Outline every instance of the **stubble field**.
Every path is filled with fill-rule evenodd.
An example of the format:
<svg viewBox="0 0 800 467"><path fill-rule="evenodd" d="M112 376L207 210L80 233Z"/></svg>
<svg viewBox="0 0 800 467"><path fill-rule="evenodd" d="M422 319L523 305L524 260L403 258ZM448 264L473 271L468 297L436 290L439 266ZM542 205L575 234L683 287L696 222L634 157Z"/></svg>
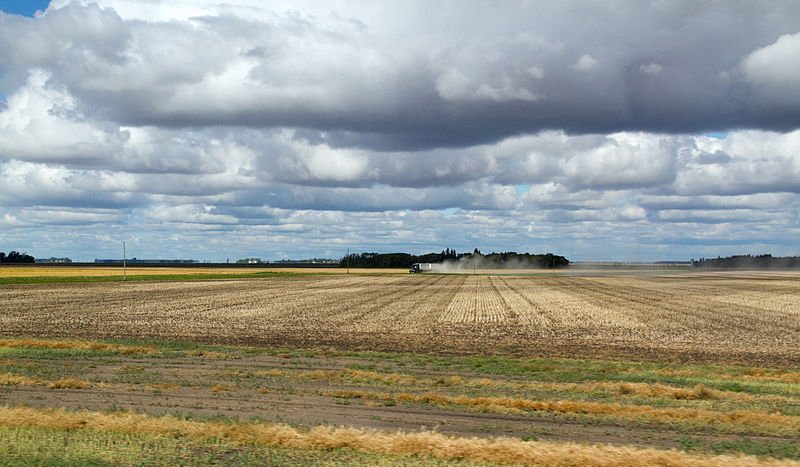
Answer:
<svg viewBox="0 0 800 467"><path fill-rule="evenodd" d="M787 272L572 271L558 273L451 275L420 274L280 275L252 279L2 285L0 298L0 456L12 462L147 464L452 464L518 463L553 465L790 465L800 458L800 274Z"/></svg>
<svg viewBox="0 0 800 467"><path fill-rule="evenodd" d="M788 366L800 361L800 298L800 275L789 273L695 273L677 274L553 276L449 275L312 275L277 277L266 280L20 285L0 288L0 334L48 337L187 339L211 343L305 347L331 346L344 349L458 353L636 358L654 360L707 361Z"/></svg>
<svg viewBox="0 0 800 467"><path fill-rule="evenodd" d="M287 273L300 274L304 273L323 274L347 274L348 270L344 268L330 267L309 268L295 267L219 267L206 267L201 265L189 267L171 266L152 267L135 265L124 269L120 266L50 266L38 264L34 266L19 264L17 265L3 265L0 269L0 279L25 278L53 278L82 277L86 278L101 277L107 277L120 280L126 275L130 277L145 276L161 276L165 277L190 276L197 278L204 276L217 276L221 275L244 278L267 273ZM353 269L352 272L385 274L392 273L404 273L406 270L390 269L377 269L361 270Z"/></svg>

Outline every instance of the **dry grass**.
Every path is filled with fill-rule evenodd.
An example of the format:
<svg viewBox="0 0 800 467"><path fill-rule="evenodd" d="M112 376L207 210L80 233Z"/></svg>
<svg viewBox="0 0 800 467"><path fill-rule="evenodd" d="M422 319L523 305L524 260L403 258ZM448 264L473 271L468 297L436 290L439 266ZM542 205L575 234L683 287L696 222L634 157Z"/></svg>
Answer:
<svg viewBox="0 0 800 467"><path fill-rule="evenodd" d="M703 400L722 399L753 400L753 396L749 394L744 394L727 391L721 391L709 388L701 384L696 385L692 388L679 388L661 384L627 383L616 384L612 383L600 383L590 384L589 387L596 387L604 389L610 387L612 391L615 387L619 394L629 394L657 398L670 398L680 400Z"/></svg>
<svg viewBox="0 0 800 467"><path fill-rule="evenodd" d="M112 389L122 391L130 391L143 389L161 392L177 389L181 386L171 383L160 383L141 386L133 384L113 384L105 382L93 382L77 378L61 378L53 381L40 378L35 378L9 373L0 373L0 386L45 386L50 389L94 389L105 390Z"/></svg>
<svg viewBox="0 0 800 467"><path fill-rule="evenodd" d="M346 448L373 453L398 455L427 456L440 459L463 459L476 462L561 466L653 466L755 466L800 465L791 461L767 459L748 456L715 456L684 453L672 450L662 450L628 447L545 442L529 442L507 438L460 438L447 436L433 432L391 433L368 430L319 426L305 432L285 425L263 424L233 424L180 420L170 416L156 417L130 413L70 412L56 409L0 408L0 425L11 427L28 427L75 430L91 430L190 438L196 440L208 440L219 439L242 444L256 444L303 449L321 449Z"/></svg>
<svg viewBox="0 0 800 467"><path fill-rule="evenodd" d="M150 354L155 352L155 348L143 346L131 346L105 343L93 341L73 340L54 340L32 339L18 338L16 339L0 339L0 348L37 348L44 349L77 350L112 351L125 355L136 354Z"/></svg>
<svg viewBox="0 0 800 467"><path fill-rule="evenodd" d="M800 372L792 370L788 370L767 368L750 368L743 374L734 375L722 373L716 373L710 369L699 370L688 368L664 368L656 371L658 375L673 377L707 377L711 376L720 379L739 379L749 381L786 383L793 384L800 383Z"/></svg>
<svg viewBox="0 0 800 467"><path fill-rule="evenodd" d="M374 381L386 384L396 385L409 384L414 384L418 379L408 374L390 373L382 373L371 371L352 369L348 369L343 372L343 379L357 382L358 381Z"/></svg>
<svg viewBox="0 0 800 467"><path fill-rule="evenodd" d="M229 353L215 351L203 350L191 350L186 352L186 355L197 357L201 357L215 359L225 359L223 360L232 359L238 359L240 356Z"/></svg>
<svg viewBox="0 0 800 467"><path fill-rule="evenodd" d="M353 390L327 392L332 397L425 404L454 405L474 408L478 410L503 413L517 413L525 411L545 412L569 415L609 416L618 419L669 424L674 423L686 423L713 426L726 426L737 431L750 431L795 436L800 435L800 417L752 410L738 410L726 412L697 408L671 407L656 407L644 405L628 405L585 401L555 400L535 400L507 397L484 397L454 396L436 393L389 393Z"/></svg>
<svg viewBox="0 0 800 467"><path fill-rule="evenodd" d="M146 385L145 388L150 391L157 392L172 391L180 388L181 386L177 384L171 383L159 383L155 384ZM113 387L111 384L107 386Z"/></svg>
<svg viewBox="0 0 800 467"><path fill-rule="evenodd" d="M53 381L44 380L44 379L28 377L9 373L0 374L0 386L46 386L51 389L88 389L96 386L88 381L76 378L64 378ZM105 387L110 386L106 384L99 385Z"/></svg>
<svg viewBox="0 0 800 467"><path fill-rule="evenodd" d="M593 394L601 393L615 395L691 401L696 400L723 400L744 402L767 401L779 403L796 403L796 399L772 394L755 394L718 390L699 384L689 388L672 386L660 383L606 382L565 383L559 382L524 382L485 378L466 378L454 375L435 377L420 377L408 374L392 372L388 373L353 369L337 370L291 370L271 369L254 372L259 376L291 378L303 378L362 384L376 383L395 386L432 387L479 388L542 391L565 394L570 393Z"/></svg>
<svg viewBox="0 0 800 467"><path fill-rule="evenodd" d="M283 370L275 368L267 370L263 370L255 372L256 375L270 377L301 378L335 381L342 381L389 384L396 385L409 385L418 384L423 381L418 378L408 374L392 373L383 373L372 371L354 369L336 370L314 370L310 371L300 370Z"/></svg>
<svg viewBox="0 0 800 467"><path fill-rule="evenodd" d="M239 390L235 387L227 384L215 384L210 389L212 393L233 392L235 392Z"/></svg>
<svg viewBox="0 0 800 467"><path fill-rule="evenodd" d="M74 378L64 378L52 382L47 386L51 389L87 389L93 387L92 383L87 381Z"/></svg>
<svg viewBox="0 0 800 467"><path fill-rule="evenodd" d="M769 381L794 384L800 383L800 372L794 371L780 372L782 371L771 371L759 369L741 377L743 379L757 381Z"/></svg>
<svg viewBox="0 0 800 467"><path fill-rule="evenodd" d="M40 384L40 380L33 378L13 374L9 373L0 374L0 386L31 386L35 385Z"/></svg>

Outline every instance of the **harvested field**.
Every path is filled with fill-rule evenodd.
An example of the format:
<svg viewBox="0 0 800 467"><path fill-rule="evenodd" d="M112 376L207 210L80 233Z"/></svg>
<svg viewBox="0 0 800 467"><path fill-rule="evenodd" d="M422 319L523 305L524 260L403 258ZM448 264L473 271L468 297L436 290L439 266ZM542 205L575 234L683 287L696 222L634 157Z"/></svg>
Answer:
<svg viewBox="0 0 800 467"><path fill-rule="evenodd" d="M316 348L329 346L341 349L480 354L604 357L643 360L744 363L771 366L797 366L800 361L800 273L667 272L663 274L577 274L516 276L486 275L308 275L249 280L130 283L13 285L0 287L0 336L183 339L216 343Z"/></svg>
<svg viewBox="0 0 800 467"><path fill-rule="evenodd" d="M12 266L6 265L0 268L0 277L77 277L112 276L123 276L123 267L108 267L104 266L90 267L56 266L52 267L44 266ZM147 267L127 267L127 275L179 275L192 274L201 275L225 273L235 273L246 274L266 271L265 269L217 268Z"/></svg>
<svg viewBox="0 0 800 467"><path fill-rule="evenodd" d="M260 273L302 273L347 274L347 269L334 267L328 268L301 268L237 267L164 267L127 266L127 275L131 276L194 275L240 275L245 276ZM0 278L37 277L86 277L123 276L123 268L119 266L41 266L7 265L0 265ZM378 274L401 273L406 273L406 269L351 269L351 273L374 273Z"/></svg>

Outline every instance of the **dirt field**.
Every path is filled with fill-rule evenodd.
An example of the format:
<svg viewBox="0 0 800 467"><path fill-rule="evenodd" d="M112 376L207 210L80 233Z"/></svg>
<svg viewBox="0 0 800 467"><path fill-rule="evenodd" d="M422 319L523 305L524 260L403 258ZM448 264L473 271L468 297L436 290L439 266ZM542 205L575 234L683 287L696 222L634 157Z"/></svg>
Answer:
<svg viewBox="0 0 800 467"><path fill-rule="evenodd" d="M0 458L36 463L137 465L141 463L250 464L406 464L539 462L549 465L788 465L800 459L800 274L783 272L626 271L612 270L533 272L476 275L396 274L315 274L205 280L0 285Z"/></svg>
<svg viewBox="0 0 800 467"><path fill-rule="evenodd" d="M201 342L314 348L331 346L342 349L478 354L604 357L665 361L746 363L773 366L796 366L800 360L800 273L677 273L662 274L501 276L497 275L314 275L248 280L177 282L13 285L0 287L0 336L190 339Z"/></svg>

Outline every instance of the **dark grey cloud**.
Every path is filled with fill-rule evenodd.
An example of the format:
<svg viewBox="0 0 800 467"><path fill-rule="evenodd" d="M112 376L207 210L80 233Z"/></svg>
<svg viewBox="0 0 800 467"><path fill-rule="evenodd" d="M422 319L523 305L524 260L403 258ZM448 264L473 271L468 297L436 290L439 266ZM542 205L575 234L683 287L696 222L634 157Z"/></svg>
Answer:
<svg viewBox="0 0 800 467"><path fill-rule="evenodd" d="M545 129L558 129L573 133L606 133L619 131L696 132L742 128L785 130L797 127L800 103L785 92L798 83L794 56L800 53L800 6L795 2L750 2L731 4L712 2L596 2L471 4L467 7L413 2L388 3L382 16L356 6L299 4L295 12L269 5L246 9L215 8L201 2L194 16L171 15L154 9L148 21L124 16L131 3L110 0L84 6L77 2L56 2L38 19L4 16L0 36L3 75L19 76L22 69L41 68L52 71L52 81L68 88L90 112L125 125L292 127L320 130L333 145L405 150L426 147L463 147Z"/></svg>

